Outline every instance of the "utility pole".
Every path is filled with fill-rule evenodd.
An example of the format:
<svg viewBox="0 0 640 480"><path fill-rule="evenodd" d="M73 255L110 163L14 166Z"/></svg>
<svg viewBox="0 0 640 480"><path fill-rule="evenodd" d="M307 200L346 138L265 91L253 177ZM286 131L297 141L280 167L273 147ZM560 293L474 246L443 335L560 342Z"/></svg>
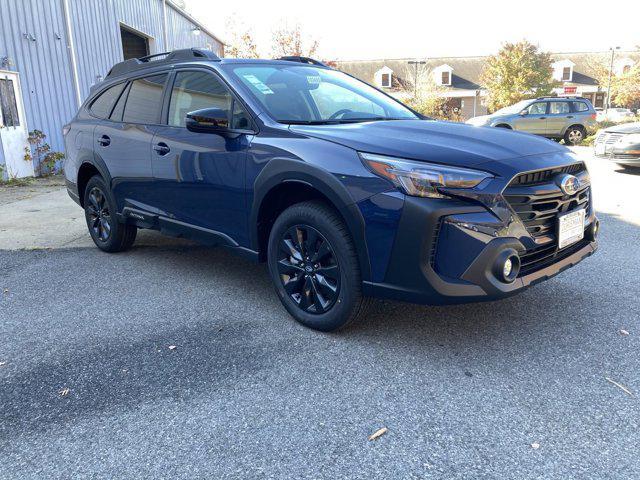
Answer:
<svg viewBox="0 0 640 480"><path fill-rule="evenodd" d="M418 65L422 65L426 64L426 61L420 61L416 60L414 61L408 61L409 66L410 65L414 65L414 98L417 97L417 93L418 73Z"/></svg>
<svg viewBox="0 0 640 480"><path fill-rule="evenodd" d="M607 91L607 107L605 111L605 112L608 116L608 109L609 111L611 101L610 100L610 94L612 78L614 58L615 55L615 51L620 49L619 45L616 47L612 47L609 49L611 52L611 59L610 64L608 84Z"/></svg>

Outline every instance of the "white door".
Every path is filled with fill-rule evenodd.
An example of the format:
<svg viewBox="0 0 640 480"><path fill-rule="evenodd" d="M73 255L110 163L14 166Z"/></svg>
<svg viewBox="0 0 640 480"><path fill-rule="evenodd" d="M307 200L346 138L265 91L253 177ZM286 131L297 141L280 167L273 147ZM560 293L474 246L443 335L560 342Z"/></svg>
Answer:
<svg viewBox="0 0 640 480"><path fill-rule="evenodd" d="M5 176L12 178L20 178L34 175L33 163L24 159L28 133L18 74L14 72L0 70L0 146L4 160Z"/></svg>

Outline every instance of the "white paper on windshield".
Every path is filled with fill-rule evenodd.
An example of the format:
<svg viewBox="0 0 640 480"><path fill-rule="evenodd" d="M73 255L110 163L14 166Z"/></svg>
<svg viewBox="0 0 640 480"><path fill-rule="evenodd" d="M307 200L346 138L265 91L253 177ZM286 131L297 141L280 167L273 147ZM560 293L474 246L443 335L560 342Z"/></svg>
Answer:
<svg viewBox="0 0 640 480"><path fill-rule="evenodd" d="M249 74L245 75L243 75L245 79L251 83L254 87L262 93L266 95L267 94L272 94L274 93L268 86L258 79L255 75Z"/></svg>

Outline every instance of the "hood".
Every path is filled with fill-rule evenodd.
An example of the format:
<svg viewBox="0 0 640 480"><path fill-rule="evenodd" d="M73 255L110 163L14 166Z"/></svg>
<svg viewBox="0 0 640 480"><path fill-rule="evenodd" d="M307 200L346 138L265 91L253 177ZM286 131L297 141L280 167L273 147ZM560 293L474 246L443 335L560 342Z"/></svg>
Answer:
<svg viewBox="0 0 640 480"><path fill-rule="evenodd" d="M626 133L624 134L640 133L640 122L633 123L628 123L612 126L605 129L606 132L615 133Z"/></svg>
<svg viewBox="0 0 640 480"><path fill-rule="evenodd" d="M569 152L569 150L545 138L498 128L486 128L451 122L415 120L400 120L345 124L309 126L305 125L293 125L289 128L295 132L346 146L359 151L458 166L471 166L493 161L501 161L526 156Z"/></svg>
<svg viewBox="0 0 640 480"><path fill-rule="evenodd" d="M491 115L481 115L473 117L466 121L467 124L474 125L483 125L490 122L494 117Z"/></svg>

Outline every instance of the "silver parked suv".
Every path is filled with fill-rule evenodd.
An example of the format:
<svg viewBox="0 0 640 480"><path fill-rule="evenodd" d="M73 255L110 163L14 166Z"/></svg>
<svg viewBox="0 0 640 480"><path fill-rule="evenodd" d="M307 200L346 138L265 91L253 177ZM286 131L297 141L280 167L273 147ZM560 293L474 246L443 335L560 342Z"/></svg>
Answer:
<svg viewBox="0 0 640 480"><path fill-rule="evenodd" d="M525 100L499 110L490 115L479 116L466 121L470 125L480 126L501 127L544 136L558 140L564 139L566 144L579 144L586 136L588 131L594 128L596 123L596 111L589 100L581 97L568 98L550 97L541 97L541 98Z"/></svg>

